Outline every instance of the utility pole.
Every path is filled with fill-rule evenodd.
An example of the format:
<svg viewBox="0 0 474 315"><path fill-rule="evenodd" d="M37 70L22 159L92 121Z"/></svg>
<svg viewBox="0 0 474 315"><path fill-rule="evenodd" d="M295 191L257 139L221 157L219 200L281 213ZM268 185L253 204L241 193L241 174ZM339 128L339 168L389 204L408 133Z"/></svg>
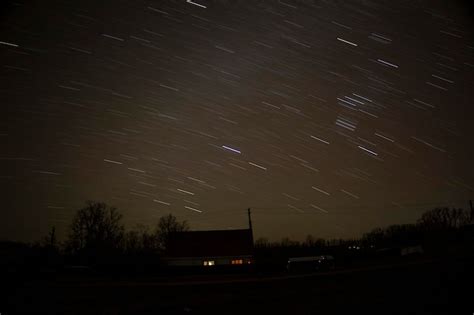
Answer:
<svg viewBox="0 0 474 315"><path fill-rule="evenodd" d="M473 204L472 200L469 200L470 206L470 222L468 223L473 224L474 224L474 211Z"/></svg>
<svg viewBox="0 0 474 315"><path fill-rule="evenodd" d="M249 229L252 230L252 226L251 215L251 210L250 208L246 209L248 210L248 217L249 225ZM472 206L471 204L471 208L472 210Z"/></svg>
<svg viewBox="0 0 474 315"><path fill-rule="evenodd" d="M55 247L57 242L56 238L55 227L56 226L53 226L50 233L49 234L49 244L51 247Z"/></svg>
<svg viewBox="0 0 474 315"><path fill-rule="evenodd" d="M253 246L254 241L253 238L253 231L251 217L251 210L250 208L246 209L248 210L248 214L249 228L251 236L252 244L252 248Z"/></svg>

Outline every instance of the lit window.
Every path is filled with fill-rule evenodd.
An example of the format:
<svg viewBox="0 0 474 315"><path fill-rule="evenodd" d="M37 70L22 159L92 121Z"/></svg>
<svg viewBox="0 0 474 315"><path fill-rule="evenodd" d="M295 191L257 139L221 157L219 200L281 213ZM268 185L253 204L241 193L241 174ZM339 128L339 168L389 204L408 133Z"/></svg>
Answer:
<svg viewBox="0 0 474 315"><path fill-rule="evenodd" d="M243 260L241 259L233 259L235 260L231 260L231 264L234 265L239 265L243 264Z"/></svg>
<svg viewBox="0 0 474 315"><path fill-rule="evenodd" d="M203 261L203 265L206 266L211 266L215 265L215 261L211 260L205 260L207 261Z"/></svg>

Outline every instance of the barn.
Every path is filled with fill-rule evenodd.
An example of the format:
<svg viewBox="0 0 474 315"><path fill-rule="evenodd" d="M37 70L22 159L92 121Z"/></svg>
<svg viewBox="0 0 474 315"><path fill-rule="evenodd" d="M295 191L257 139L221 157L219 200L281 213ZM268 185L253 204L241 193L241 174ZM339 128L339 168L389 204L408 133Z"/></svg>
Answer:
<svg viewBox="0 0 474 315"><path fill-rule="evenodd" d="M219 268L223 267L232 268L237 268L254 264L253 249L253 239L251 227L250 229L221 230L195 231L178 232L170 233L167 252L165 261L169 267L188 267Z"/></svg>

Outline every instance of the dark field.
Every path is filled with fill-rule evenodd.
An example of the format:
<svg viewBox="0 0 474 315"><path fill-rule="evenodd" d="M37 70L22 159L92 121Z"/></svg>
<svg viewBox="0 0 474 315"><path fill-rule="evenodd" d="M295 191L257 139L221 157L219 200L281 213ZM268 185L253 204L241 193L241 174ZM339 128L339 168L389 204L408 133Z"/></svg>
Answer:
<svg viewBox="0 0 474 315"><path fill-rule="evenodd" d="M263 276L254 275L204 276L184 277L177 280L151 279L128 279L116 280L103 278L99 279L81 280L63 277L59 279L47 281L43 280L29 281L17 286L10 284L0 311L2 315L17 313L82 314L206 314L214 313L231 314L360 314L368 313L387 314L474 314L473 283L473 259L463 259L430 261L391 266L375 267L363 270L347 270L306 276L302 275L290 276L283 275Z"/></svg>

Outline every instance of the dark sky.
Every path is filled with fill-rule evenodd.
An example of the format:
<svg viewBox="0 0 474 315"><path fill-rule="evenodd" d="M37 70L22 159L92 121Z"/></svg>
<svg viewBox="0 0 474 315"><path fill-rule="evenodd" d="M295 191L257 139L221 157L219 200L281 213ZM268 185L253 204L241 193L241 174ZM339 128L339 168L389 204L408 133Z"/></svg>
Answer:
<svg viewBox="0 0 474 315"><path fill-rule="evenodd" d="M39 239L54 224L63 237L74 212L88 200L99 200L118 207L124 215L124 222L129 228L141 224L153 226L159 217L170 212L197 229L221 229L246 227L246 208L252 207L256 237L303 239L308 233L318 237L355 237L379 225L414 222L423 212L439 205L466 207L474 196L473 137L474 52L472 16L467 8L455 1L311 1L307 0L263 1L20 1L3 3L0 32L1 115L0 122L0 184L4 202L0 215L0 238L26 240Z"/></svg>

